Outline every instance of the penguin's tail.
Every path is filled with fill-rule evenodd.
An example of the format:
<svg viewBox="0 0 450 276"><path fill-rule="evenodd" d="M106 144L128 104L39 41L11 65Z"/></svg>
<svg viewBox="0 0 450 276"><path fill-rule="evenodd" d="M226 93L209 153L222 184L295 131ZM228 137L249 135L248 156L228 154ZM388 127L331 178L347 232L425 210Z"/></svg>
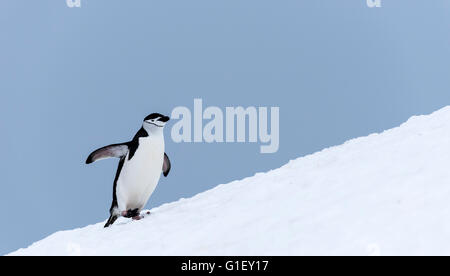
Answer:
<svg viewBox="0 0 450 276"><path fill-rule="evenodd" d="M108 220L106 224L105 223L104 228L106 228L113 224L117 219L119 217L116 215L111 215Z"/></svg>

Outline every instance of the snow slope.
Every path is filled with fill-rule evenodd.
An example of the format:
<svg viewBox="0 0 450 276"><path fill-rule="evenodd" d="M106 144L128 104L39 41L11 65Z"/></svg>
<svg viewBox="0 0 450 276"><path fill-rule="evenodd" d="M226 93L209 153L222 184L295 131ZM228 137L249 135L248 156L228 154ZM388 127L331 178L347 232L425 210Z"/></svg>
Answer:
<svg viewBox="0 0 450 276"><path fill-rule="evenodd" d="M278 169L214 188L191 198L160 206L152 210L152 215L138 222L121 219L110 229L103 229L104 222L75 230L58 232L24 249L16 251L13 255L234 255L450 255L450 106L430 115L414 117L400 127L366 137L352 140L338 146L292 161Z"/></svg>

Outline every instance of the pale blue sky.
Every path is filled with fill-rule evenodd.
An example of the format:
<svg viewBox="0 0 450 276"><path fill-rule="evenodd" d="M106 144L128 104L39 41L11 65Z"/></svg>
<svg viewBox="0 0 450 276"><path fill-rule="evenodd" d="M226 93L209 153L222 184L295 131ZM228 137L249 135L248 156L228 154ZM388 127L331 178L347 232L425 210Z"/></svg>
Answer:
<svg viewBox="0 0 450 276"><path fill-rule="evenodd" d="M0 255L25 246L58 230L80 227L107 219L117 161L107 160L88 166L83 163L90 152L100 146L129 140L139 128L143 118L153 111L168 114L178 105L192 107L194 98L202 98L205 106L280 106L280 149L277 154L260 155L258 144L176 144L168 139L166 146L173 165L171 175L161 181L147 207L152 207L184 197L189 197L220 184L279 167L290 160L345 141L349 139L397 126L412 115L432 112L450 103L450 9L448 0L383 0L383 8L369 9L363 0L342 1L296 0L174 0L168 1L82 0L82 8L69 9L63 0L2 0L0 5L0 141L2 146L0 208L3 212L0 240Z"/></svg>

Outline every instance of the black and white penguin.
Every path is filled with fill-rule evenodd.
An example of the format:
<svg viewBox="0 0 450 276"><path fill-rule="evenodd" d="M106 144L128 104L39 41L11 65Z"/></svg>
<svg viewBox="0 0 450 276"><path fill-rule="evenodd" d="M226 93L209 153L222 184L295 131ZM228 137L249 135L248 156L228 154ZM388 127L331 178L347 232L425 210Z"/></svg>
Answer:
<svg viewBox="0 0 450 276"><path fill-rule="evenodd" d="M114 182L113 191L113 199L110 211L110 217L104 227L107 227L114 223L119 216L136 219L140 219L140 212L144 207L159 182L161 171L166 178L171 168L170 160L165 152L165 147L163 131L165 124L169 121L169 117L156 113L152 113L144 119L142 126L131 141L125 143L109 145L96 150L90 154L86 161L86 165L99 160L112 157L116 157L120 159Z"/></svg>

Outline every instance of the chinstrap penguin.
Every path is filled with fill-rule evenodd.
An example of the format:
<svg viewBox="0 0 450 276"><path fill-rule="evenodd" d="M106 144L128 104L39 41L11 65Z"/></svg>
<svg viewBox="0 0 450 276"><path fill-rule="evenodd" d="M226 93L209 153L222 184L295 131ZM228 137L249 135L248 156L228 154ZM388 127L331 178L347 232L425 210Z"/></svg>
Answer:
<svg viewBox="0 0 450 276"><path fill-rule="evenodd" d="M110 210L110 216L104 227L107 227L113 224L119 216L136 219L140 219L140 212L145 205L158 184L162 172L165 177L168 175L171 168L171 164L169 158L165 152L165 148L163 131L165 124L169 121L169 117L156 113L152 113L144 119L142 127L136 134L132 140L128 142L106 146L96 150L90 154L86 161L86 165L99 160L112 157L116 157L120 159L113 186L113 199Z"/></svg>

